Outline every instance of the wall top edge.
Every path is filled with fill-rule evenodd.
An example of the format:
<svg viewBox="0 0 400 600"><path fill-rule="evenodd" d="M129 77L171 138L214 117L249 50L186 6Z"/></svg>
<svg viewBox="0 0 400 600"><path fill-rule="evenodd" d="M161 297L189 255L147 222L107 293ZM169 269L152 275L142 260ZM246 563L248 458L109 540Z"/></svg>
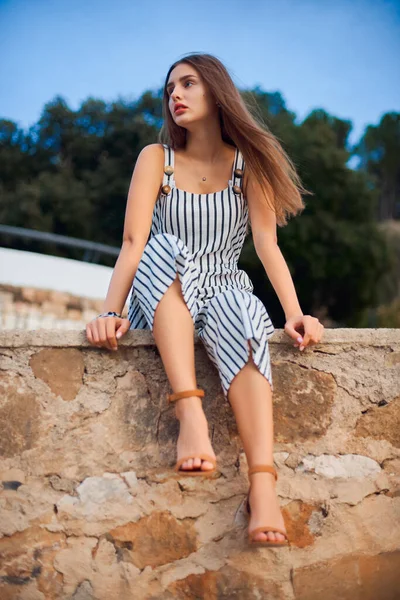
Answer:
<svg viewBox="0 0 400 600"><path fill-rule="evenodd" d="M79 347L97 349L87 342L85 330L63 330L47 329L27 330L11 329L0 332L0 348L30 347ZM318 344L309 346L306 350L310 348L317 349L335 344L359 344L373 346L385 346L400 345L400 328L325 328L322 340ZM129 330L119 342L119 347L129 347L155 345L154 339L150 330ZM273 335L269 340L270 344L295 344L293 340L287 335L283 329L276 329ZM202 343L195 332L194 338L196 343Z"/></svg>

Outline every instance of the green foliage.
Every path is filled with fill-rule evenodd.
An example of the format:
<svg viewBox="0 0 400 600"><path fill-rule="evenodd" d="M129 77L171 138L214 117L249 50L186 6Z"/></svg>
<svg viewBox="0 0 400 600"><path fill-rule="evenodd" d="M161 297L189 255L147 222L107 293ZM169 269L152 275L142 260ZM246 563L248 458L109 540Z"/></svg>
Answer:
<svg viewBox="0 0 400 600"><path fill-rule="evenodd" d="M296 123L296 115L288 110L280 93L266 93L258 87L241 93L257 120L267 126L280 141L294 163L304 184L313 194L305 198L306 208L299 218L293 219L278 231L279 244L293 277L300 303L305 314L314 314L324 309L331 319L340 324L356 326L365 324L368 313L394 291L388 284L398 266L384 231L378 227L377 220L383 203L387 212L396 208L399 195L399 114L391 113L384 116L377 127L369 126L356 149L349 148L348 139L352 123L330 116L323 110L313 110L302 123ZM128 187L137 156L143 147L156 141L162 122L161 90L145 92L137 101L129 103L121 99L111 103L88 97L76 111L71 110L63 98L57 97L45 105L40 120L25 132L10 120L0 120L0 222L119 246L121 242ZM283 327L283 314L277 296L268 281L249 236L245 243L239 266L246 269L254 283L256 293L264 303L277 327ZM81 259L81 251L53 245L6 239L4 245ZM357 172L346 166L356 151L362 160ZM104 259L102 263L113 265L116 259Z"/></svg>
<svg viewBox="0 0 400 600"><path fill-rule="evenodd" d="M300 125L296 125L292 114L287 114L283 101L273 98L275 108L269 116L268 98L263 94L260 103L263 119L273 133L280 139L284 136L286 141L283 145L296 166L304 185L313 194L304 199L306 207L300 217L290 221L286 227L278 230L279 245L291 273L303 312L307 314L325 313L334 321L345 326L365 326L371 309L384 300L381 291L385 282L395 277L400 278L400 274L393 259L393 250L386 236L377 226L376 218L379 200L379 189L371 185L368 177L364 172L350 169L347 165L352 153L348 146L348 137L351 130L351 123L333 117L322 110L314 110ZM274 323L284 326L284 316L278 299L257 259L250 236L246 241L240 263L250 275L255 287L255 292L267 307Z"/></svg>
<svg viewBox="0 0 400 600"><path fill-rule="evenodd" d="M360 167L369 177L372 185L379 191L378 215L380 220L400 217L400 114L392 112L382 116L380 123L376 126L369 125L360 141L356 146L353 152L360 157Z"/></svg>

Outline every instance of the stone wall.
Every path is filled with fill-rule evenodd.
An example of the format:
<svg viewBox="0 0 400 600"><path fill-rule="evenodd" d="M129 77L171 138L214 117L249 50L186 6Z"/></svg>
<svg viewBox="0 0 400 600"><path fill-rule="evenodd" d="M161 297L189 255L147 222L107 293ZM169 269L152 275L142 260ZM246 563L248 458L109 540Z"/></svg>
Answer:
<svg viewBox="0 0 400 600"><path fill-rule="evenodd" d="M26 330L39 329L49 329L82 330L89 321L97 316L102 310L104 299L98 299L74 295L64 291L0 284L0 329L22 329ZM127 315L127 307L122 314Z"/></svg>
<svg viewBox="0 0 400 600"><path fill-rule="evenodd" d="M400 581L400 330L325 329L323 342L300 353L281 329L270 340L274 385L274 461L279 474L277 489L291 545L287 548L247 548L247 518L240 505L248 489L246 461L231 408L223 396L217 373L195 336L197 383L206 390L204 405L220 470L214 479L179 477L173 473L179 424L164 396L170 389L150 331L129 331L116 354L88 346L83 332L31 331L8 331L0 334L1 383L0 404L0 600L129 600L221 599L392 600L399 597Z"/></svg>

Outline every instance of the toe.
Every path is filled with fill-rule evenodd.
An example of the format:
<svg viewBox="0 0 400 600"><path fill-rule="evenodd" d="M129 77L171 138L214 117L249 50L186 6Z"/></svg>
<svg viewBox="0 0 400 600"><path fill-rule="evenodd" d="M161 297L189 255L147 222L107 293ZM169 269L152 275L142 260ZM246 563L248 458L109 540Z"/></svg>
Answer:
<svg viewBox="0 0 400 600"><path fill-rule="evenodd" d="M201 462L202 462L200 458L197 457L193 459L193 467L197 469L199 469L201 466Z"/></svg>
<svg viewBox="0 0 400 600"><path fill-rule="evenodd" d="M263 532L257 532L253 537L253 541L262 542L266 541L267 539L267 537L265 533Z"/></svg>
<svg viewBox="0 0 400 600"><path fill-rule="evenodd" d="M281 541L282 542L286 539L284 535L280 533L276 532L275 535L275 536L277 540L277 541Z"/></svg>
<svg viewBox="0 0 400 600"><path fill-rule="evenodd" d="M267 535L268 540L272 542L276 541L275 534L273 532L269 531Z"/></svg>
<svg viewBox="0 0 400 600"><path fill-rule="evenodd" d="M202 470L212 470L214 468L214 464L208 461L205 461L205 459L202 463Z"/></svg>

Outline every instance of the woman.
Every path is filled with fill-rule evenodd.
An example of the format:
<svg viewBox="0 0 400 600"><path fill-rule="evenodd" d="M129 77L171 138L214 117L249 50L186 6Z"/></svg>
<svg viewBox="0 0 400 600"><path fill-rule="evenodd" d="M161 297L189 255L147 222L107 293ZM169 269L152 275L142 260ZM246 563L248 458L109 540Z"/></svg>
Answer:
<svg viewBox="0 0 400 600"><path fill-rule="evenodd" d="M158 143L144 147L136 162L128 194L122 248L114 269L102 314L86 326L87 338L94 345L117 351L117 340L129 329L151 329L173 392L167 398L175 403L175 413L180 422L176 468L181 473L206 476L215 471L216 460L208 434L208 427L201 400L204 392L196 387L193 334L196 330L219 374L224 394L233 409L249 467L250 487L245 506L250 514L249 540L252 544L283 545L289 543L275 490L277 475L273 462L272 379L268 343L274 329L264 305L253 293L253 285L245 272L238 269L237 263L250 223L255 248L285 312L285 331L300 349L320 341L324 329L317 318L302 313L288 268L277 244L276 226L286 224L286 217L305 209L300 192L306 193L290 160L275 137L252 117L223 64L212 55L195 53L178 60L170 67L165 81L163 101L164 121ZM120 316L131 288L128 320Z"/></svg>

